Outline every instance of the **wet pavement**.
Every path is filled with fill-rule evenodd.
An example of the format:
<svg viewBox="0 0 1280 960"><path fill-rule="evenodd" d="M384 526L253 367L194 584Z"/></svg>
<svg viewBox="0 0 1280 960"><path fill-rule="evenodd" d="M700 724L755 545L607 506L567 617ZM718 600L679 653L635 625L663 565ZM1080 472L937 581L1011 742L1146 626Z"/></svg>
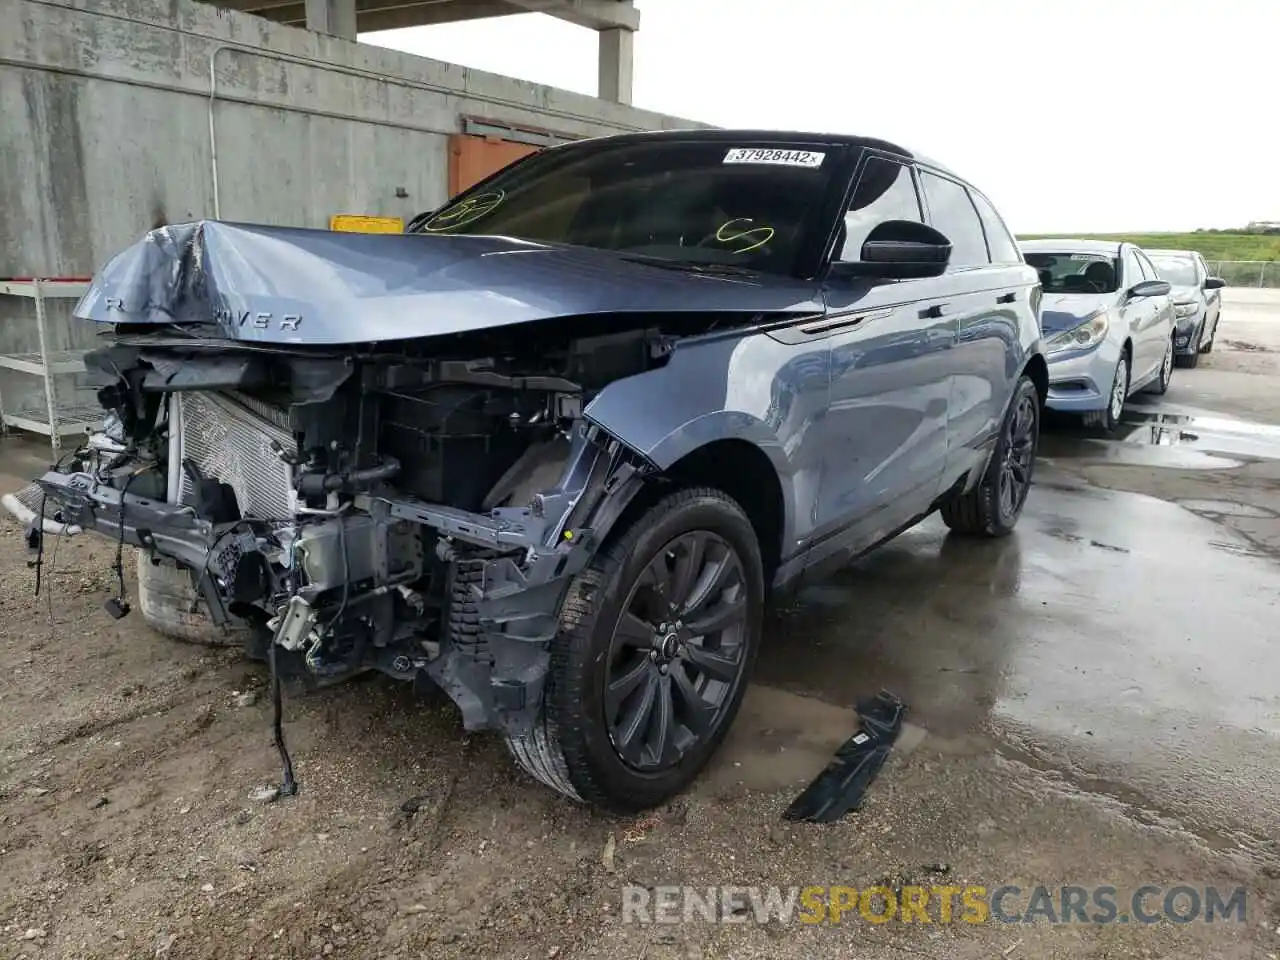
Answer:
<svg viewBox="0 0 1280 960"><path fill-rule="evenodd" d="M1280 760L1280 652L1272 638L1280 584L1275 563L1210 520L1158 499L1076 485L1046 470L1013 537L1001 542L975 542L952 538L936 518L920 525L774 616L756 679L841 706L884 687L912 705L911 719L945 750L997 752L1058 775L1065 788L1109 795L1142 820L1177 825L1215 846L1240 844L1266 855L1268 838L1280 836L1280 808L1275 787Z"/></svg>
<svg viewBox="0 0 1280 960"><path fill-rule="evenodd" d="M1261 460L1280 460L1280 426L1230 417L1194 407L1170 404L1139 396L1131 399L1115 432L1109 436L1080 426L1064 417L1053 418L1050 431L1043 437L1041 455L1050 459L1064 457L1119 464L1187 469L1223 469Z"/></svg>
<svg viewBox="0 0 1280 960"><path fill-rule="evenodd" d="M752 693L728 750L738 777L781 784L852 731L854 701L886 688L910 703L914 737L947 754L996 755L1039 771L1064 792L1102 798L1128 819L1173 829L1210 847L1274 864L1280 857L1280 644L1280 409L1279 368L1240 368L1242 362L1280 356L1280 302L1233 303L1222 350L1195 370L1179 369L1168 395L1132 397L1119 429L1109 437L1057 416L1046 425L1035 487L1015 535L1004 541L976 542L952 537L934 516L773 615ZM771 740L791 744L792 757L748 746Z"/></svg>

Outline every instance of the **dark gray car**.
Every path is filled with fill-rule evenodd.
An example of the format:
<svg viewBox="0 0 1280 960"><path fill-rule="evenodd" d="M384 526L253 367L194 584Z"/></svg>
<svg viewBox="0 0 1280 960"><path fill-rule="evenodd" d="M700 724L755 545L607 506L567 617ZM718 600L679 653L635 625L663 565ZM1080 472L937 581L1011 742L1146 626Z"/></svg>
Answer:
<svg viewBox="0 0 1280 960"><path fill-rule="evenodd" d="M759 642L765 594L821 575L939 509L953 531L988 537L1010 533L1029 489L1048 370L1040 346L1037 278L986 197L942 168L885 141L820 135L703 130L607 138L554 148L520 161L413 223L411 236L356 235L206 221L158 229L106 265L76 313L113 327L109 344L92 355L110 428L38 482L59 522L139 547L156 562L186 569L211 619L259 631L251 650L270 659L275 680L292 670L329 682L368 669L436 683L459 705L466 729L497 728L526 771L564 794L622 811L652 806L684 787L704 764L735 716ZM128 613L122 580L112 613Z"/></svg>
<svg viewBox="0 0 1280 960"><path fill-rule="evenodd" d="M1176 362L1182 367L1193 368L1198 365L1200 355L1212 352L1221 310L1221 290L1226 284L1222 278L1212 276L1206 263L1198 252L1181 250L1146 250L1161 278L1171 284L1171 297L1174 301L1176 330L1175 337Z"/></svg>

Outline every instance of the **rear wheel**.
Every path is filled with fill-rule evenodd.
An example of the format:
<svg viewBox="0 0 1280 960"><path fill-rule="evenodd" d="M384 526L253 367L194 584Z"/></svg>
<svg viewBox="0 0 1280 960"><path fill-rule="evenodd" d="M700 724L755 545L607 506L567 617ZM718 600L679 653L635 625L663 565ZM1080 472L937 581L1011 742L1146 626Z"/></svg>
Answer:
<svg viewBox="0 0 1280 960"><path fill-rule="evenodd" d="M1031 485L1040 426L1040 400L1033 381L1024 375L1018 383L990 461L982 479L974 489L955 498L942 506L941 515L948 528L958 533L990 537L1005 536L1012 531L1019 517Z"/></svg>
<svg viewBox="0 0 1280 960"><path fill-rule="evenodd" d="M1083 420L1087 426L1098 427L1109 433L1115 430L1119 423L1128 394L1129 376L1128 354L1122 353L1116 369L1106 408L1084 414Z"/></svg>
<svg viewBox="0 0 1280 960"><path fill-rule="evenodd" d="M1218 324L1219 318L1215 317L1212 327L1210 329L1208 341L1201 346L1198 352L1201 354L1208 354L1212 352Z"/></svg>
<svg viewBox="0 0 1280 960"><path fill-rule="evenodd" d="M560 631L552 642L550 674L541 717L528 735L506 739L512 755L528 773L567 796L625 814L660 804L690 784L720 743L737 713L758 645L763 605L762 561L752 526L738 504L719 490L700 488L670 494L640 516L623 534L601 550L571 585L562 610Z"/></svg>

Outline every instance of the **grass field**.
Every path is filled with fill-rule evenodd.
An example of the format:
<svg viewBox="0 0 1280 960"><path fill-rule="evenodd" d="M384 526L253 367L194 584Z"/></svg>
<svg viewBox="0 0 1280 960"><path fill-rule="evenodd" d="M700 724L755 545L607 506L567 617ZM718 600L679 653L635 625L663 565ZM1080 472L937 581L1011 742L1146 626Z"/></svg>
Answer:
<svg viewBox="0 0 1280 960"><path fill-rule="evenodd" d="M1268 234L1189 232L1183 233L1078 234L1069 235L1078 238L1100 239L1131 242L1148 249L1177 249L1198 251L1208 261L1280 261L1280 235ZM1035 239L1066 236L1066 234L1027 234L1020 239Z"/></svg>

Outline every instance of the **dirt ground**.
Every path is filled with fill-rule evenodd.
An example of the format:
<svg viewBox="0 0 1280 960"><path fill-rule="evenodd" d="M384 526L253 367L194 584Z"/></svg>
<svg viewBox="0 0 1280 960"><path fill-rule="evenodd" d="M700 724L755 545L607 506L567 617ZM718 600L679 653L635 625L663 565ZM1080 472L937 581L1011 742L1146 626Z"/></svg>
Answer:
<svg viewBox="0 0 1280 960"><path fill-rule="evenodd" d="M1105 543L1067 542L1052 529L1095 491L1133 499L1099 500L1103 526L1150 500L1189 502L1185 539L1228 544L1186 562L1229 565L1229 582L1214 582L1213 597L1263 636L1275 628L1263 618L1280 542L1280 460L1213 449L1195 461L1212 429L1171 447L1095 440L1056 426L1047 439L1038 511L1018 532L1021 553L953 553L929 527L769 621L766 653L731 738L691 792L648 817L622 821L568 803L520 776L493 735L465 735L453 706L378 677L286 699L286 729L301 792L269 804L249 798L254 788L279 782L265 670L234 652L176 644L149 632L137 613L114 622L101 609L113 588L113 546L83 537L60 543L46 558L40 598L16 522L0 521L0 957L167 958L764 958L1271 958L1280 957L1280 748L1280 653L1262 644L1240 649L1248 694L1189 670L1185 688L1167 680L1173 653L1144 655L1143 679L1100 699L1187 697L1188 739L1116 740L1119 759L1095 766L1085 747L1110 735L1087 719L1087 697L1106 688L1110 659L1082 659L1042 686L1073 682L1059 700L1037 700L1033 666L1049 655L1035 640L1071 625L1083 637L1111 628L1089 599L1044 586L1059 563L1112 564L1108 582L1121 582L1144 549L1121 528ZM1140 924L870 923L852 914L842 923L622 923L624 885L890 885L1112 885L1124 892L1146 883L1247 890L1245 921ZM1180 370L1160 410L1206 411L1280 425L1280 305L1229 304L1217 349L1195 370ZM860 810L834 825L788 825L779 814L855 727L850 705L888 679L908 691L913 722ZM0 486L8 490L29 476L37 447L10 441L0 448ZM1042 606L996 658L978 643L1020 621L1022 606L972 607L989 593L994 603ZM1255 704L1244 722L1222 719L1232 697Z"/></svg>

